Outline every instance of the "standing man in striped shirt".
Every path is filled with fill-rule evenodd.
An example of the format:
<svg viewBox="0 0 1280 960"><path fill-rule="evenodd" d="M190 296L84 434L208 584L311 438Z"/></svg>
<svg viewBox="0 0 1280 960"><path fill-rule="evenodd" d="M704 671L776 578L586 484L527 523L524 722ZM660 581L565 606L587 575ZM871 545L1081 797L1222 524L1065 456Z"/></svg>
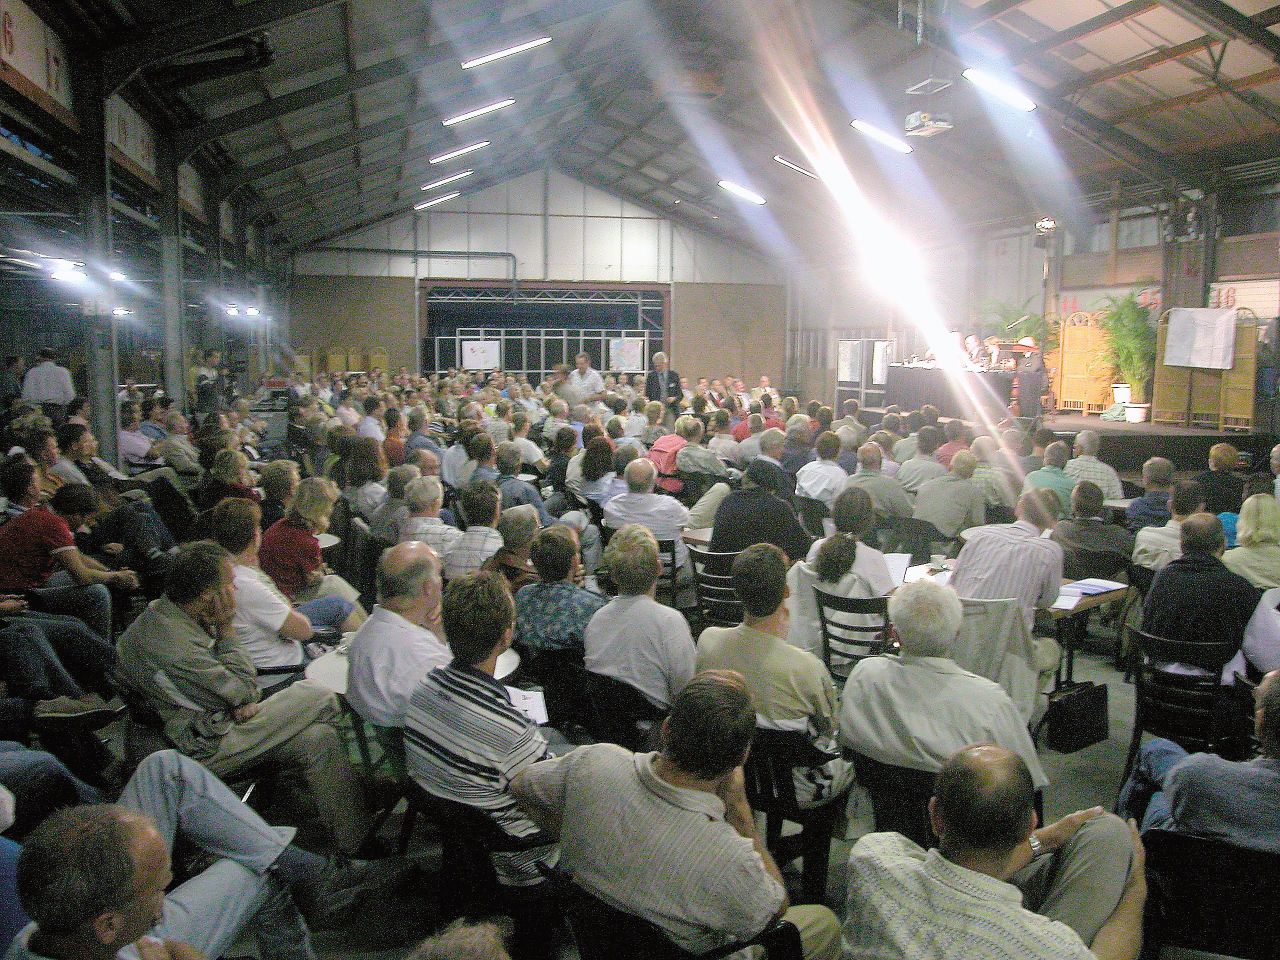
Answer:
<svg viewBox="0 0 1280 960"><path fill-rule="evenodd" d="M1063 578L1063 550L1059 544L1043 536L1056 525L1057 494L1046 487L1024 492L1017 503L1015 523L985 526L968 531L965 545L958 556L951 584L961 598L988 600L1013 598L1020 602L1029 631L1033 628L1036 608L1049 608L1057 598Z"/></svg>
<svg viewBox="0 0 1280 960"><path fill-rule="evenodd" d="M502 573L483 571L470 573L450 582L443 598L442 625L454 660L446 666L435 668L422 679L409 699L404 728L408 770L415 782L431 795L480 809L512 838L534 837L539 829L514 802L509 788L512 779L529 766L549 757L548 742L536 724L513 706L504 685L494 678L498 656L511 646L514 622L514 603ZM502 885L529 887L543 882L537 863L555 864L556 848L551 841L547 845L493 853L493 864Z"/></svg>

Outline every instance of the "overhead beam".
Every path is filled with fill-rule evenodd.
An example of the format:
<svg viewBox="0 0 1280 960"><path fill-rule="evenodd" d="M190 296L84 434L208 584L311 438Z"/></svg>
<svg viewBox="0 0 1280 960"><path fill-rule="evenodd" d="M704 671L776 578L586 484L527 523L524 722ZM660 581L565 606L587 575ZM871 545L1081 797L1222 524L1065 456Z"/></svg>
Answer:
<svg viewBox="0 0 1280 960"><path fill-rule="evenodd" d="M1224 39L1237 39L1250 44L1263 51L1276 62L1280 64L1280 36L1275 35L1267 28L1222 0L1160 0L1163 6L1173 10L1210 33L1221 34Z"/></svg>
<svg viewBox="0 0 1280 960"><path fill-rule="evenodd" d="M1246 96L1247 91L1253 88L1280 81L1280 66L1234 80L1219 79L1218 85L1121 111L1107 118L1113 123L1124 123L1226 96L1234 96L1275 122L1280 122L1280 109L1263 98ZM1206 78L1212 80L1212 69L1201 68Z"/></svg>
<svg viewBox="0 0 1280 960"><path fill-rule="evenodd" d="M169 21L154 28L140 38L116 45L102 53L105 93L109 96L121 88L140 71L150 66L269 28L274 25L335 4L340 0L257 0L193 20Z"/></svg>
<svg viewBox="0 0 1280 960"><path fill-rule="evenodd" d="M1180 160L1157 150L1135 137L1119 129L1109 122L1058 96L1052 91L1042 87L1020 76L1017 83L1039 106L1053 113L1068 124L1075 127L1100 148L1115 155L1155 181L1168 181L1184 178L1191 173ZM966 61L955 41L946 33L926 24L923 33L928 43L935 48L947 53L961 62ZM896 26L891 17L881 11L880 20L888 26Z"/></svg>
<svg viewBox="0 0 1280 960"><path fill-rule="evenodd" d="M177 132L178 151L187 158L198 149L220 138L236 134L294 112L392 80L411 77L437 66L440 80L459 75L458 58L453 54L458 48L484 40L493 43L495 28L490 18L470 21L449 32L447 38L428 45L423 52L404 61L395 58L255 104ZM511 37L521 36L533 29L549 28L570 18L602 14L626 0L559 0L537 13L517 18L501 27ZM519 59L512 61L499 61L483 75L484 82L502 78L504 71L510 74L509 79L518 79L523 65ZM460 94L476 86L475 82L452 87ZM565 68L553 65L562 76ZM438 20L443 14L434 11ZM550 74L545 68L539 74Z"/></svg>
<svg viewBox="0 0 1280 960"><path fill-rule="evenodd" d="M976 29L1025 4L1029 0L990 0L967 14L959 25L960 32L968 32Z"/></svg>
<svg viewBox="0 0 1280 960"><path fill-rule="evenodd" d="M1030 43L1010 53L1010 61L1015 64L1025 62L1128 21L1159 6L1158 0L1129 0L1129 1L1058 32L1043 40Z"/></svg>

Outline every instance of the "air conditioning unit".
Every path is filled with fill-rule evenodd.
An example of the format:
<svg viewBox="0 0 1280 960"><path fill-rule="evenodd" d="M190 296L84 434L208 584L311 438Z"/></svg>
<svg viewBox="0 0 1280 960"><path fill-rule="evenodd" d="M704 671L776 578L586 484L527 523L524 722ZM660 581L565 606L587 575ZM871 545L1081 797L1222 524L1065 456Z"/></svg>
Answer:
<svg viewBox="0 0 1280 960"><path fill-rule="evenodd" d="M949 117L939 114L922 111L917 111L907 116L904 124L906 136L925 137L930 137L953 129L953 124Z"/></svg>

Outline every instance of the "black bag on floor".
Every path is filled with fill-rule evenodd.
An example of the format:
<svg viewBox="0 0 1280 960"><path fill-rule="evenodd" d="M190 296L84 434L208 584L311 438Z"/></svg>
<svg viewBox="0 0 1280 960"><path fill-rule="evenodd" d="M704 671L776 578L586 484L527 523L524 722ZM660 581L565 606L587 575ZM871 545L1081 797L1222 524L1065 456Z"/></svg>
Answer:
<svg viewBox="0 0 1280 960"><path fill-rule="evenodd" d="M1084 681L1065 684L1058 690L1050 694L1048 707L1042 723L1048 726L1047 745L1053 749L1066 754L1108 739L1109 734L1108 697L1106 685Z"/></svg>

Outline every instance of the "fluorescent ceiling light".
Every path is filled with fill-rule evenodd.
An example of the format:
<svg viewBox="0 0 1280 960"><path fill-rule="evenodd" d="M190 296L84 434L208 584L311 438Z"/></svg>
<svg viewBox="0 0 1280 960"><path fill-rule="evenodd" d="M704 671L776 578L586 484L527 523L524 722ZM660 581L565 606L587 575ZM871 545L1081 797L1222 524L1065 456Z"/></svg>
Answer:
<svg viewBox="0 0 1280 960"><path fill-rule="evenodd" d="M114 282L124 282L128 280L128 276L122 272L118 271L111 271L109 274L109 279Z"/></svg>
<svg viewBox="0 0 1280 960"><path fill-rule="evenodd" d="M508 98L443 120L442 124L447 127L494 112L514 104L516 100Z"/></svg>
<svg viewBox="0 0 1280 960"><path fill-rule="evenodd" d="M428 191L471 176L475 170L468 170L463 172L446 177L423 185L420 189L423 191Z"/></svg>
<svg viewBox="0 0 1280 960"><path fill-rule="evenodd" d="M852 127L871 139L876 141L887 147L905 155L913 152L913 148L902 140L861 119L856 119L851 122Z"/></svg>
<svg viewBox="0 0 1280 960"><path fill-rule="evenodd" d="M719 180L718 185L731 194L756 205L763 205L767 202L762 196L747 188L727 180Z"/></svg>
<svg viewBox="0 0 1280 960"><path fill-rule="evenodd" d="M462 61L461 65L462 69L469 69L489 63L502 58L536 48L550 42L552 38L549 35L473 59Z"/></svg>
<svg viewBox="0 0 1280 960"><path fill-rule="evenodd" d="M421 210L448 201L461 195L461 191L455 191L433 199L419 203L414 206L414 210Z"/></svg>
<svg viewBox="0 0 1280 960"><path fill-rule="evenodd" d="M440 155L429 159L429 163L434 164L443 162L488 146L491 141L485 140Z"/></svg>
<svg viewBox="0 0 1280 960"><path fill-rule="evenodd" d="M236 305L231 305L226 308L226 315L233 317L238 317L240 314L240 310Z"/></svg>
<svg viewBox="0 0 1280 960"><path fill-rule="evenodd" d="M245 312L247 316L256 317L260 315L260 309L256 307L251 306L246 308Z"/></svg>
<svg viewBox="0 0 1280 960"><path fill-rule="evenodd" d="M991 94L1013 108L1023 112L1030 112L1036 109L1037 104L1013 86L991 74L979 69L970 67L964 70L962 76L976 86Z"/></svg>
<svg viewBox="0 0 1280 960"><path fill-rule="evenodd" d="M123 307L117 307L112 310L112 315L118 317L123 317L132 315L133 311Z"/></svg>
<svg viewBox="0 0 1280 960"><path fill-rule="evenodd" d="M805 176L816 180L820 179L816 174L790 161L779 155L774 155L773 160L788 168Z"/></svg>
<svg viewBox="0 0 1280 960"><path fill-rule="evenodd" d="M51 279L59 281L78 284L87 281L87 274L80 269L74 266L60 267L54 270L51 274Z"/></svg>

